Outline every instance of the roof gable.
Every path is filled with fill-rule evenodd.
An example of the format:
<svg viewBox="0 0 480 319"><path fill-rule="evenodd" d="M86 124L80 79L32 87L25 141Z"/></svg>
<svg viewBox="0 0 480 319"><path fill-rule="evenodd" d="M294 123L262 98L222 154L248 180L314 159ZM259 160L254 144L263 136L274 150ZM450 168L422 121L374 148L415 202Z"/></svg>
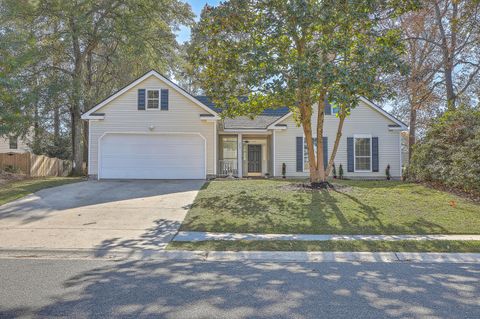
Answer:
<svg viewBox="0 0 480 319"><path fill-rule="evenodd" d="M358 98L370 108L379 113L389 120L395 124L395 126L400 128L404 130L408 127L405 123L398 119L388 112L386 111L382 108L369 100L363 97ZM269 126L269 128L273 128L274 126L279 124L288 118L294 113L290 112L284 116L280 118Z"/></svg>
<svg viewBox="0 0 480 319"><path fill-rule="evenodd" d="M216 118L219 116L215 111L204 104L199 100L182 88L173 82L156 71L152 70L135 80L118 91L105 99L94 107L82 115L82 119L95 119L99 116L94 114L99 110L106 105L128 91L132 88L136 86L152 76L156 77L158 79L174 90L176 91L197 105Z"/></svg>

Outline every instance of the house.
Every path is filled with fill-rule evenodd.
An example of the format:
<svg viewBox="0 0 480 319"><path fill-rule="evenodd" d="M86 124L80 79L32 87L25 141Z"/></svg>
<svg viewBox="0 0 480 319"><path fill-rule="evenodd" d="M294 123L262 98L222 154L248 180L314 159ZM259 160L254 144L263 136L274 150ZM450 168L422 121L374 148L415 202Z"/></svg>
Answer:
<svg viewBox="0 0 480 319"><path fill-rule="evenodd" d="M302 127L297 126L292 115L287 108L266 111L254 119L243 117L222 120L217 109L206 96L195 97L155 71L150 71L106 99L84 114L81 119L89 121L89 175L101 179L203 179L215 176L229 175L240 176L281 176L284 163L287 177L308 177L308 162ZM406 125L367 99L361 98L359 105L346 120L335 161L336 167L343 166L345 176L351 178L384 178L386 166L390 165L392 178L400 178L402 167L400 133L406 129ZM324 154L329 155L333 147L338 121L335 107L328 105L325 119Z"/></svg>
<svg viewBox="0 0 480 319"><path fill-rule="evenodd" d="M0 153L25 153L30 151L27 140L14 136L4 137L0 136Z"/></svg>

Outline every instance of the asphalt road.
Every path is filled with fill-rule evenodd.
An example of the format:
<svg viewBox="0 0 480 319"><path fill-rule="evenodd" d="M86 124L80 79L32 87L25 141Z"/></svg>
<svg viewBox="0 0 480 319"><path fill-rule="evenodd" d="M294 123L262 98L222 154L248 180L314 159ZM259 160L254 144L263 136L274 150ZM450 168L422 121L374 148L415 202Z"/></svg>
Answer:
<svg viewBox="0 0 480 319"><path fill-rule="evenodd" d="M0 263L0 317L38 317L107 318L112 317L135 318L304 318L480 318L480 264L352 263L264 263L242 262L140 261L64 260L2 259Z"/></svg>

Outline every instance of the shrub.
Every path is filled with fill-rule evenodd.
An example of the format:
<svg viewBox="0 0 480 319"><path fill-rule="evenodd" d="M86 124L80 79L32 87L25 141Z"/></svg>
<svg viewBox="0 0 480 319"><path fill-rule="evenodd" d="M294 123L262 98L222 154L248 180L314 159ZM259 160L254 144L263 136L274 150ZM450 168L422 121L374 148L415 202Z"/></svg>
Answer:
<svg viewBox="0 0 480 319"><path fill-rule="evenodd" d="M461 107L454 111L447 111L428 129L424 138L415 145L410 165L408 169L410 179L415 181L438 182L450 187L458 188L468 192L480 192L480 108Z"/></svg>
<svg viewBox="0 0 480 319"><path fill-rule="evenodd" d="M340 164L339 167L339 178L342 179L343 179L343 177L344 173L342 164Z"/></svg>
<svg viewBox="0 0 480 319"><path fill-rule="evenodd" d="M20 169L16 167L11 165L7 165L4 169L5 172L10 173L16 174L21 173Z"/></svg>
<svg viewBox="0 0 480 319"><path fill-rule="evenodd" d="M402 166L402 181L406 181L408 177L408 167Z"/></svg>
<svg viewBox="0 0 480 319"><path fill-rule="evenodd" d="M388 180L392 179L391 178L390 169L390 165L388 164L385 171L387 181Z"/></svg>
<svg viewBox="0 0 480 319"><path fill-rule="evenodd" d="M333 176L336 180L337 176L336 167L334 163L333 165Z"/></svg>
<svg viewBox="0 0 480 319"><path fill-rule="evenodd" d="M286 178L286 164L284 163L282 163L282 177L285 178Z"/></svg>

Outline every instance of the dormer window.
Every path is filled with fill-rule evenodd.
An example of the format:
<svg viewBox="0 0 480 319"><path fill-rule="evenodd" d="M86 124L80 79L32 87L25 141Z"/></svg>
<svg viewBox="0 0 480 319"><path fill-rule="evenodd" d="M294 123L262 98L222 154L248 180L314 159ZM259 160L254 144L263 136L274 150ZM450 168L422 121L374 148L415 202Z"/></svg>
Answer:
<svg viewBox="0 0 480 319"><path fill-rule="evenodd" d="M151 89L147 90L147 97L146 95L147 103L147 109L159 109L160 101L160 90L156 89Z"/></svg>

